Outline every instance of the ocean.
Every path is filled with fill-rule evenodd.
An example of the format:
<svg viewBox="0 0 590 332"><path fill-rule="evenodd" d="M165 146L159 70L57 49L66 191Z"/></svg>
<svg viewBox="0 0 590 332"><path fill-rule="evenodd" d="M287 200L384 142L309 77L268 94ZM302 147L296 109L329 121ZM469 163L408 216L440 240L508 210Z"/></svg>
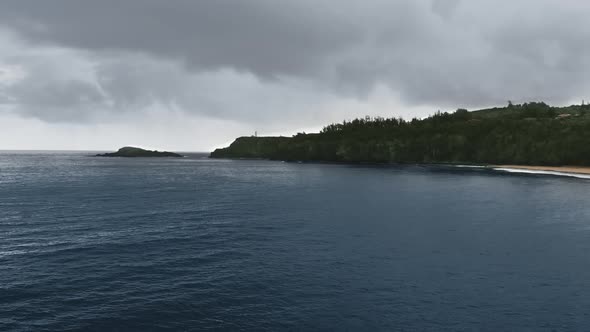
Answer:
<svg viewBox="0 0 590 332"><path fill-rule="evenodd" d="M401 166L314 164L243 160L211 160L201 153L178 159L158 158L147 159L95 158L84 152L0 152L0 331L106 331L211 330L464 331L590 330L590 180L548 175L507 173L487 169L413 165Z"/></svg>

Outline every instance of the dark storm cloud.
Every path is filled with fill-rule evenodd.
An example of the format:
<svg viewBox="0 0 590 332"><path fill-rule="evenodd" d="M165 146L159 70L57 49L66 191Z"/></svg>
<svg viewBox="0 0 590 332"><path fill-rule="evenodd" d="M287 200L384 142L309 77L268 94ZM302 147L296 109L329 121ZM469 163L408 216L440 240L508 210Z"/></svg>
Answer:
<svg viewBox="0 0 590 332"><path fill-rule="evenodd" d="M280 118L281 108L277 102L265 104L262 99L298 99L303 106L322 99L323 94L338 95L344 98L365 98L378 85L388 86L407 105L428 105L434 107L473 107L514 101L539 100L562 103L585 95L589 80L590 4L571 0L517 0L500 4L490 0L418 0L396 1L301 0L295 1L256 0L191 1L187 0L60 0L48 1L26 0L1 0L0 5L0 26L28 42L30 47L60 47L74 50L93 63L93 80L49 78L40 73L8 88L4 92L25 108L34 110L46 103L57 112L60 104L66 109L97 110L137 109L158 103L216 116L240 119L246 111L251 119ZM38 115L46 119L74 116L75 112L68 111L61 116ZM227 70L233 70L236 74L227 75ZM245 98L244 90L253 98Z"/></svg>
<svg viewBox="0 0 590 332"><path fill-rule="evenodd" d="M232 67L265 75L311 71L310 64L314 64L318 58L343 50L358 37L353 36L359 33L337 13L322 9L322 4L308 1L307 6L283 1L260 0L248 1L187 1L133 0L129 1L109 0L67 0L49 1L7 0L2 2L0 13L1 21L33 40L92 50L108 49L135 50L167 57L175 57L197 67Z"/></svg>

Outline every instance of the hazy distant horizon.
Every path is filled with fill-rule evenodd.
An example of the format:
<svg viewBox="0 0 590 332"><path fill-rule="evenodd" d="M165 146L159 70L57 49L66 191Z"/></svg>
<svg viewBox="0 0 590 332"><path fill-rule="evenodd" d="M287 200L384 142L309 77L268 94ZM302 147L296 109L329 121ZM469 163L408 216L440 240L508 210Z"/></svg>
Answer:
<svg viewBox="0 0 590 332"><path fill-rule="evenodd" d="M46 153L44 152L50 153L54 152L57 153L62 152L69 153L67 152L78 153L99 153L115 151L121 147L111 149L103 150L78 150L48 149L44 150L34 149L0 149L0 154L5 153L21 153L19 152L28 153L33 153L37 152L42 153ZM173 152L183 153L198 154L207 154L212 151L195 151L167 150ZM138 147L150 150L158 150L163 151L163 149L144 147L138 146Z"/></svg>

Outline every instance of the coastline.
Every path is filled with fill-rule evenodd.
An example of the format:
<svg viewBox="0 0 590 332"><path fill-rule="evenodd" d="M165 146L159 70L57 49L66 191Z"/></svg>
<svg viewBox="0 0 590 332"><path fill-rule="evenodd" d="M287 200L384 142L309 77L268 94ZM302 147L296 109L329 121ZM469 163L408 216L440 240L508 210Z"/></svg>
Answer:
<svg viewBox="0 0 590 332"><path fill-rule="evenodd" d="M554 172L563 174L584 175L590 175L590 167L580 166L536 166L514 165L491 165L487 167L498 170L514 170L527 171Z"/></svg>

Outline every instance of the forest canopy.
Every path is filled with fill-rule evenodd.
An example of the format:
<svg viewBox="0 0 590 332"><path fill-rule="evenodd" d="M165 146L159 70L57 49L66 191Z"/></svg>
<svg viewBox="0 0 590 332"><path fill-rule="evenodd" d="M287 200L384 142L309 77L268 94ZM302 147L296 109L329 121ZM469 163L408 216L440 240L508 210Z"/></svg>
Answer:
<svg viewBox="0 0 590 332"><path fill-rule="evenodd" d="M293 161L368 162L383 163L452 163L485 164L560 165L590 165L590 105L574 105L567 107L552 107L540 101L515 105L510 103L505 107L499 107L470 112L463 108L451 113L439 111L427 118L406 120L401 118L365 117L325 126L320 133L310 134L301 133L291 137L240 137L227 148L218 149L211 153L211 158L258 158Z"/></svg>

